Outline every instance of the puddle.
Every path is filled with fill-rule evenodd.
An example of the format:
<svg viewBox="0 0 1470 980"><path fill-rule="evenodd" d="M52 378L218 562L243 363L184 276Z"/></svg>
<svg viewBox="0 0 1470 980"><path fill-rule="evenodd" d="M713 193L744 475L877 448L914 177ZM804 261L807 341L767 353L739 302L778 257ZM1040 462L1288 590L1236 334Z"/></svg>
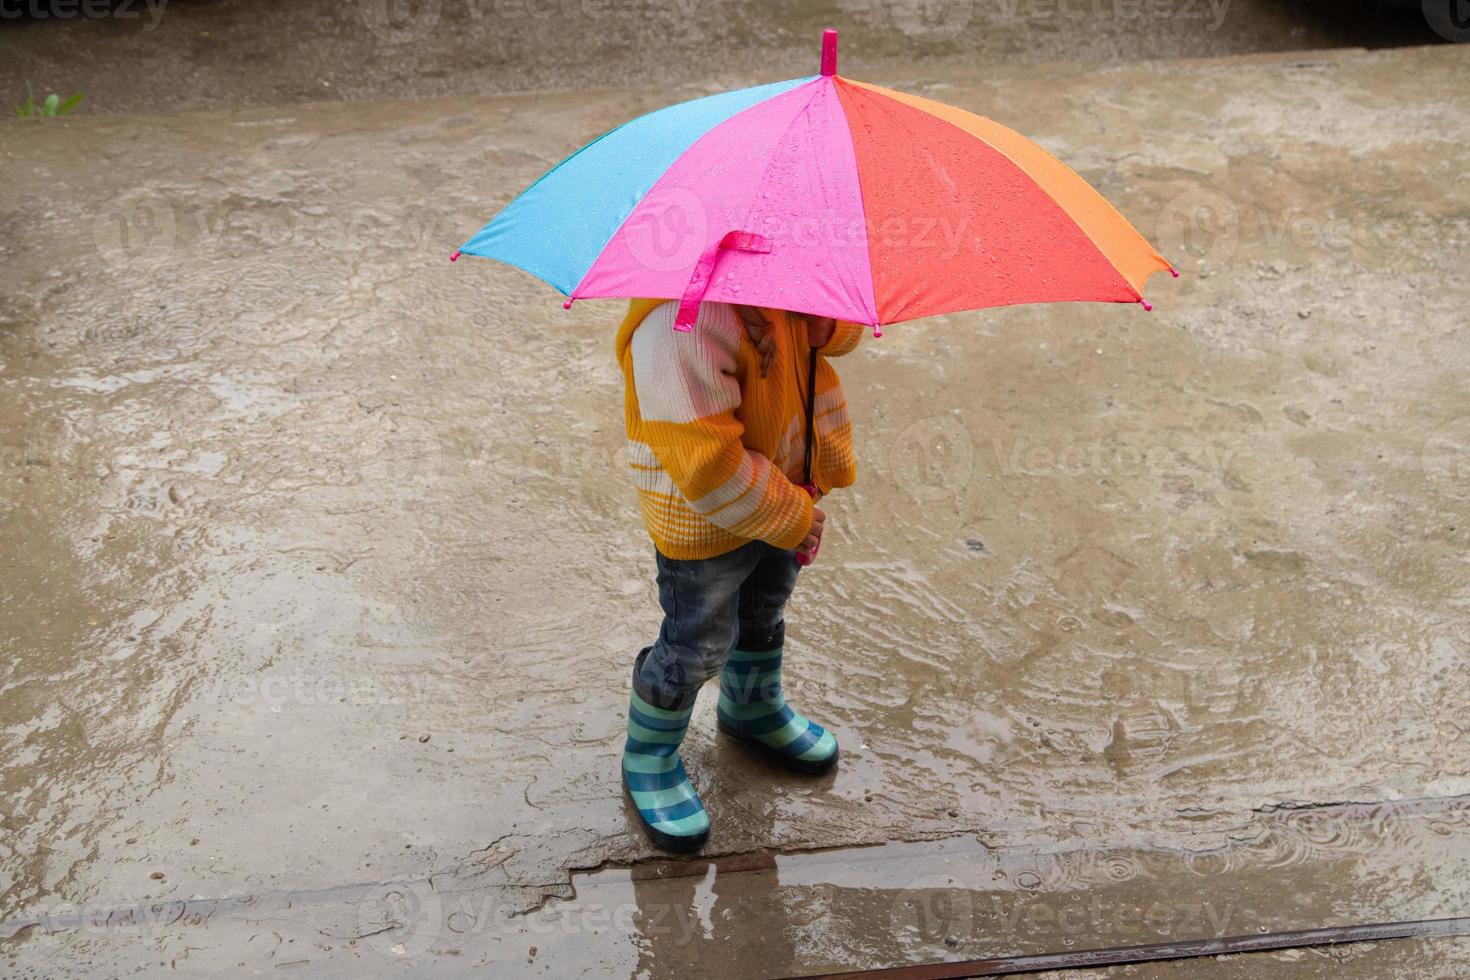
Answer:
<svg viewBox="0 0 1470 980"><path fill-rule="evenodd" d="M762 852L706 860L662 861L572 875L573 895L533 904L524 888L441 878L293 893L263 893L218 900L187 900L116 909L76 909L0 924L0 938L41 958L61 947L111 969L181 954L201 968L260 952L311 968L313 975L482 975L485 967L552 976L768 977L1279 933L1306 929L1463 916L1470 907L1470 799L1282 810L1259 815L1210 849L993 849L970 837L790 854ZM1470 941L1447 939L1456 956L1470 963ZM1276 953L1287 964L1303 954Z"/></svg>
<svg viewBox="0 0 1470 980"><path fill-rule="evenodd" d="M555 975L577 975L595 963L600 973L646 977L767 976L1046 953L1268 933L1331 926L1464 915L1470 908L1470 800L1283 810L1264 815L1217 848L1202 850L993 850L970 838L791 854L742 855L710 861L669 861L574 876L575 900L549 902L525 921L526 935L540 936L535 962Z"/></svg>

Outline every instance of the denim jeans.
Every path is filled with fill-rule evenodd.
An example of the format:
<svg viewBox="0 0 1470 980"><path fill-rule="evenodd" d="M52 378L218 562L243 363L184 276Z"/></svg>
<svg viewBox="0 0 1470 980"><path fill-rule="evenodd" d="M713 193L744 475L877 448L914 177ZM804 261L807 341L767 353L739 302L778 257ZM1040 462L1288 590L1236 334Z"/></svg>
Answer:
<svg viewBox="0 0 1470 980"><path fill-rule="evenodd" d="M784 607L795 585L800 567L792 550L782 550L761 541L754 541L725 554L705 560L672 560L656 552L659 600L665 616L656 643L640 653L634 672L634 684L641 697L658 707L677 709L693 703L701 686L721 671L732 648L751 651L774 650L784 643Z"/></svg>

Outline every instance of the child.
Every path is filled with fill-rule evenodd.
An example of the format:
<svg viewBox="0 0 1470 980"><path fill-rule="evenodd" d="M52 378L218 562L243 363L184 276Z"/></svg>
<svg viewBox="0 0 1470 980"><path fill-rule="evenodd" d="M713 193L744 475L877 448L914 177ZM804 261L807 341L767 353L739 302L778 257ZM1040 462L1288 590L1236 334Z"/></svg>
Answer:
<svg viewBox="0 0 1470 980"><path fill-rule="evenodd" d="M719 673L718 729L797 771L819 774L837 763L838 748L834 736L785 705L780 683L785 607L801 564L814 558L826 517L814 502L824 493L855 481L850 426L838 378L824 358L850 352L862 337L862 325L778 310L702 303L693 332L675 331L676 302L635 299L617 335L617 353L624 376L630 472L640 494L644 520L656 547L657 580L664 617L657 641L640 652L634 664L627 739L622 762L624 783L654 844L672 851L696 851L708 838L709 820L678 753L701 685Z"/></svg>

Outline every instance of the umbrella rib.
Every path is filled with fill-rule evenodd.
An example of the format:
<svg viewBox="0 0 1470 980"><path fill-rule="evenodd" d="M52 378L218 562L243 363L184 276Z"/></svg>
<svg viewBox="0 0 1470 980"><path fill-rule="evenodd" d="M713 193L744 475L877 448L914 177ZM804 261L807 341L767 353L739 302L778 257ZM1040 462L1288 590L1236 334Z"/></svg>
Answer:
<svg viewBox="0 0 1470 980"><path fill-rule="evenodd" d="M847 124L848 137L851 141L851 126L841 100L836 94L835 83L839 80L832 76L819 76L807 84L813 88L811 94L787 124L780 135L773 141L770 155L767 159L760 179L754 186L747 210L746 225L751 224L756 201L762 188L766 186L774 163L793 128L803 119L810 114L813 104L823 91L830 90L837 105L837 110ZM857 187L860 205L862 201L861 179L857 171L857 156L855 145L853 151L854 182ZM871 252L869 248L866 266L869 278L869 293L862 298L866 306L868 296L874 295L873 289ZM871 325L876 328L879 323L875 300L868 310ZM820 87L822 83L830 80L833 84L828 88ZM864 208L862 216L866 230L866 212ZM823 175L819 167L816 172L819 180Z"/></svg>
<svg viewBox="0 0 1470 980"><path fill-rule="evenodd" d="M772 166L788 136L797 123L809 113L813 102L821 89L815 88L824 80L820 77L807 84L813 87L813 91L797 112L793 114L780 135L772 143L771 151L765 162L760 180L754 185L751 198L746 207L746 224L750 223L755 201L759 199L760 190L767 185Z"/></svg>
<svg viewBox="0 0 1470 980"><path fill-rule="evenodd" d="M866 235L868 225L867 214L867 203L865 198L859 165L857 147L853 132L852 120L848 115L844 100L838 95L837 86L847 84L846 80L838 76L834 76L832 90L837 103L837 109L844 121L849 143L851 147L854 172L854 181L858 195L859 213L864 231L864 247L867 253L866 269L868 277L868 290L867 297L873 298L869 311L869 322L875 338L881 336L881 318L877 308L877 286L873 268L871 244Z"/></svg>

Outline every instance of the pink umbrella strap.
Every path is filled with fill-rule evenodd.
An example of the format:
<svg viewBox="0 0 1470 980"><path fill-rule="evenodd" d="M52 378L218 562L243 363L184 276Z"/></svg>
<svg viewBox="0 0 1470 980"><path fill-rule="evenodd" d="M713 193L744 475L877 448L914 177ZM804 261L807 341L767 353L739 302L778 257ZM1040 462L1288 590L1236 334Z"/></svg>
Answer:
<svg viewBox="0 0 1470 980"><path fill-rule="evenodd" d="M745 231L730 231L716 244L710 246L696 263L689 282L682 296L674 325L675 329L684 332L692 331L697 318L699 305L706 291L720 252L724 250L734 250L758 253L770 253L771 243L768 237Z"/></svg>

